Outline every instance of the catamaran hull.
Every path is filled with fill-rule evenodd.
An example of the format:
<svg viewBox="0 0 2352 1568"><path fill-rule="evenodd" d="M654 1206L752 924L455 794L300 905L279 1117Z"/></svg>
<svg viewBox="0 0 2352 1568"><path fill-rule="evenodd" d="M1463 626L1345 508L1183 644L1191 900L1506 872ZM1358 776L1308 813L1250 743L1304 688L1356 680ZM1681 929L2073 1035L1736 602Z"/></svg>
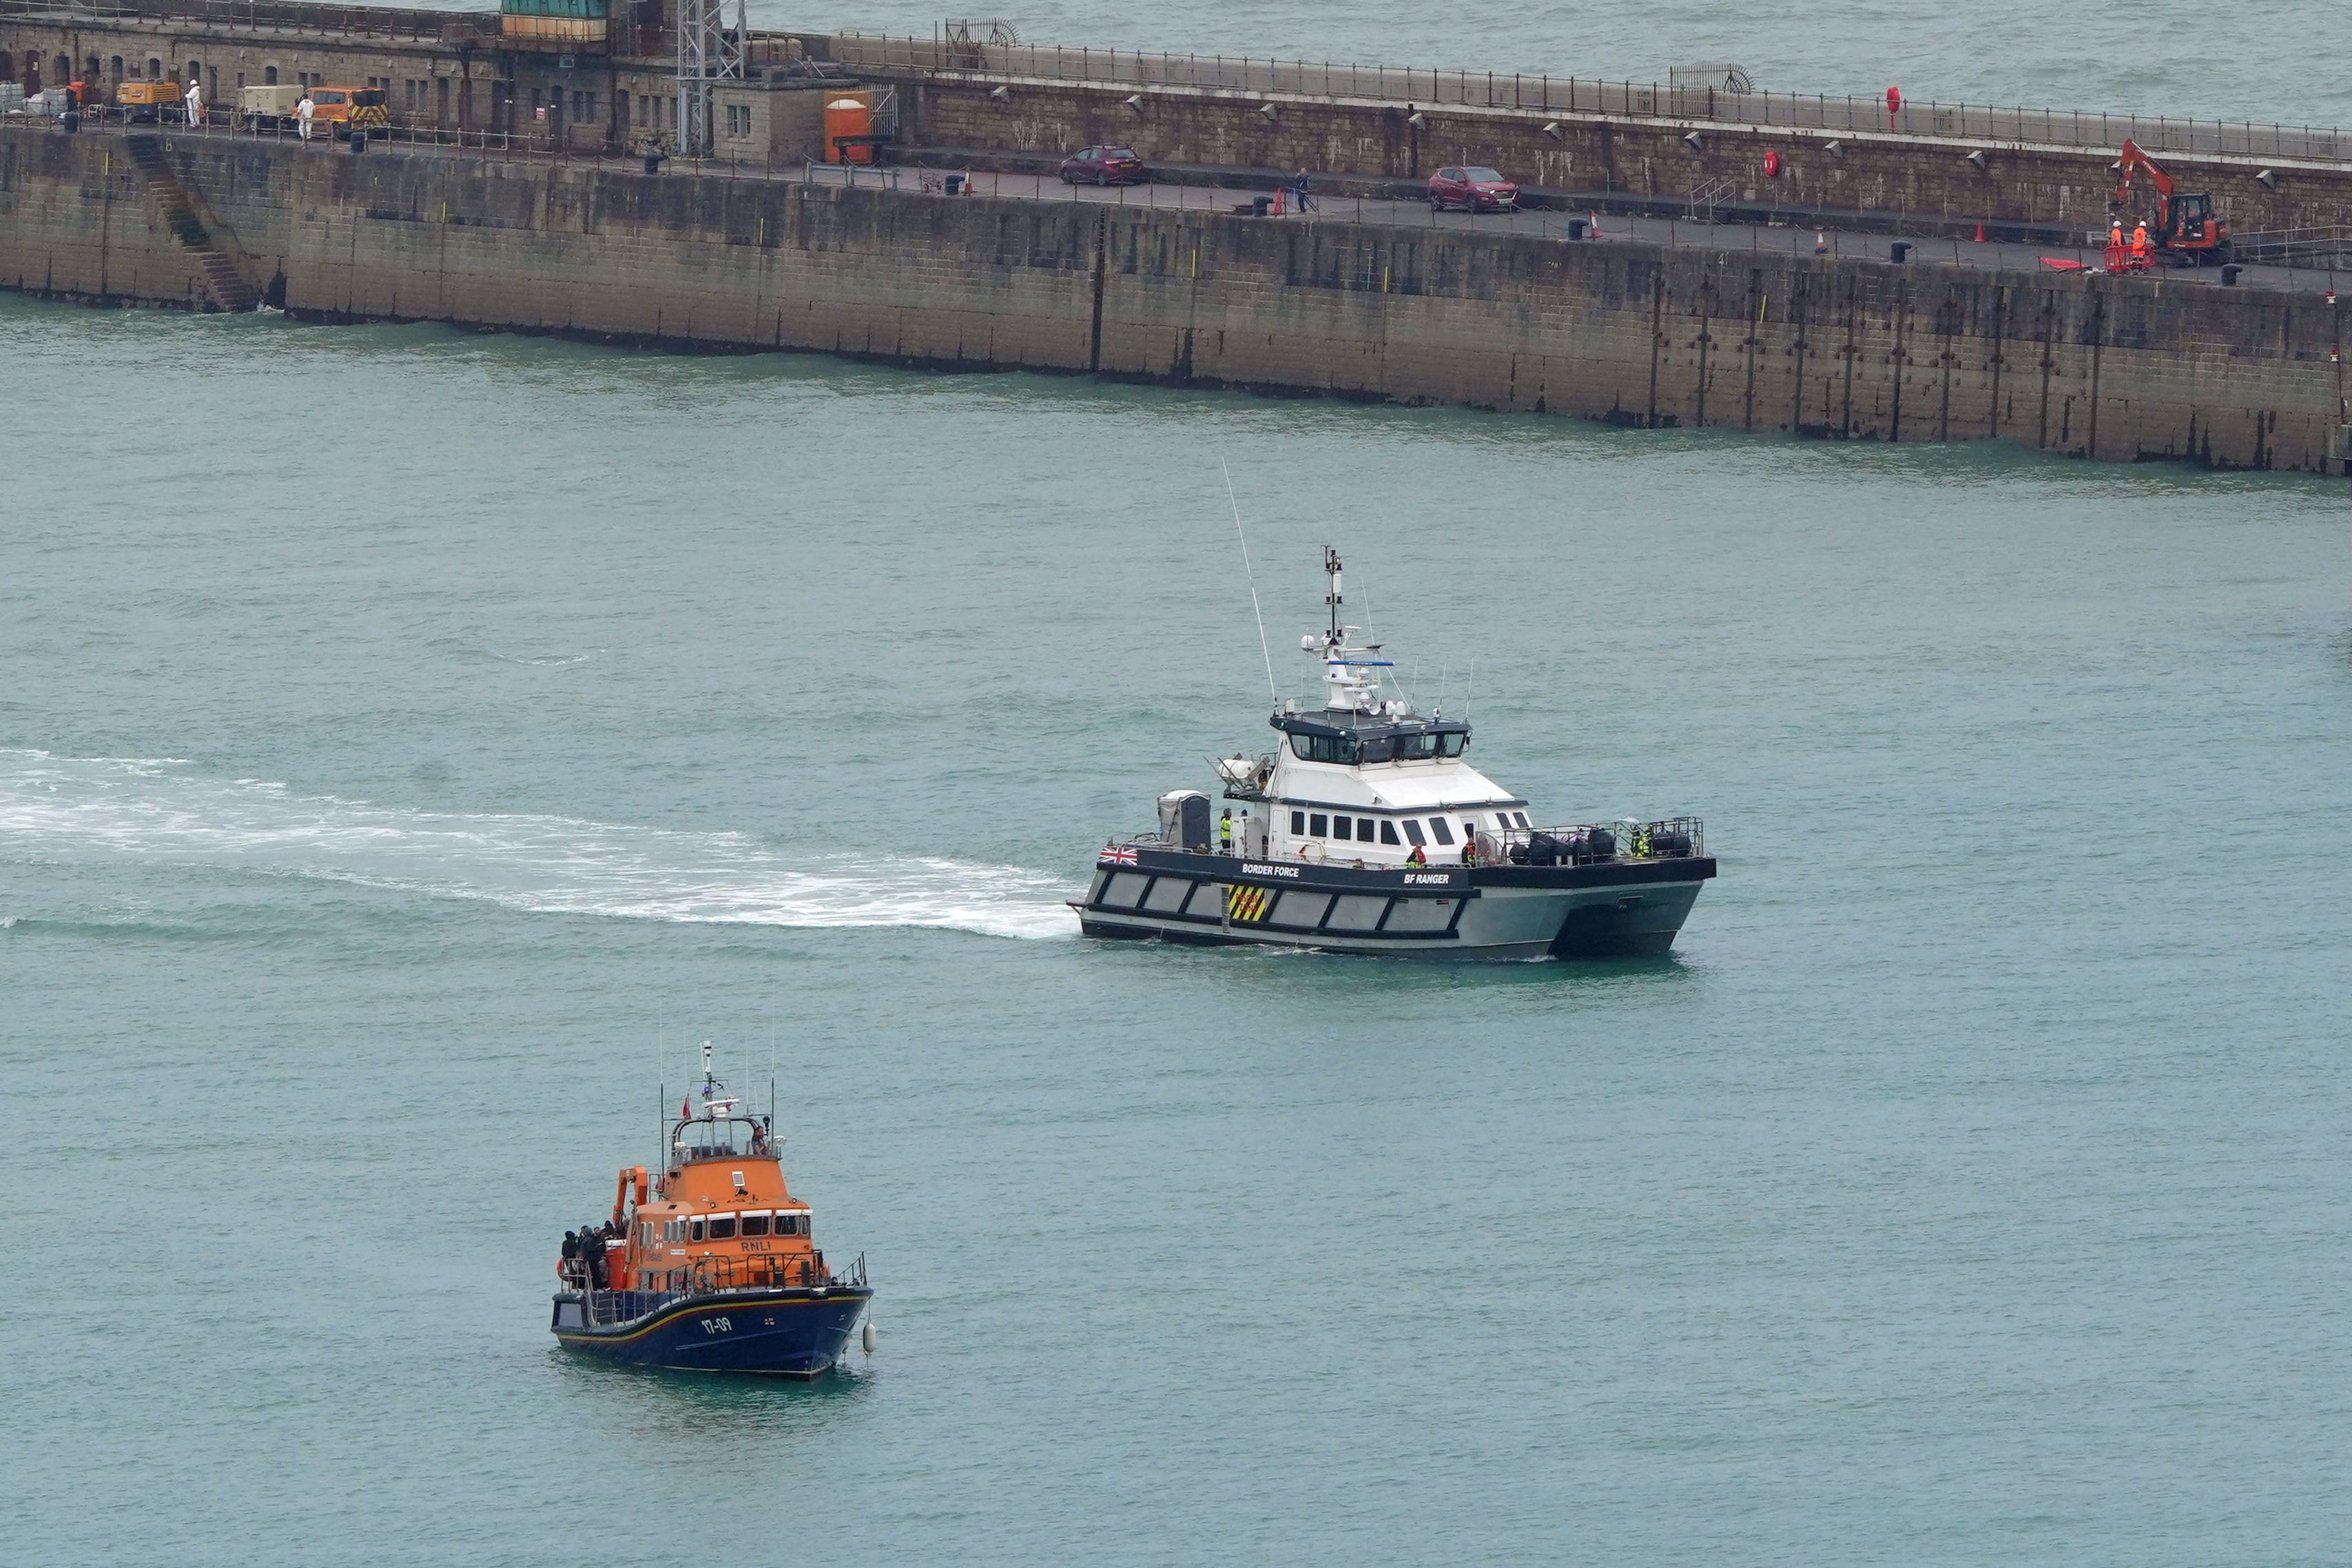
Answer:
<svg viewBox="0 0 2352 1568"><path fill-rule="evenodd" d="M1503 866L1400 871L1143 850L1133 860L1098 867L1086 899L1077 903L1083 932L1097 938L1311 948L1326 952L1423 958L1492 960L1656 955L1668 951L1716 864L1707 857L1606 862L1573 867Z"/></svg>
<svg viewBox="0 0 2352 1568"><path fill-rule="evenodd" d="M720 1292L677 1298L633 1321L587 1327L582 1297L571 1292L556 1296L551 1328L565 1349L636 1366L812 1377L829 1370L841 1357L871 1297L870 1289L848 1288Z"/></svg>

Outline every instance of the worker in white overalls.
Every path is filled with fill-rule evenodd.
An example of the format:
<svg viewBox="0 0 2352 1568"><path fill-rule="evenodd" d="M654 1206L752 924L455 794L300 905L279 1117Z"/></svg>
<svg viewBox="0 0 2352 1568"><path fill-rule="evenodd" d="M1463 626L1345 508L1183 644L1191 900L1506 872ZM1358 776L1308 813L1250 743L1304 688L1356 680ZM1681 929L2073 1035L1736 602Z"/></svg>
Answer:
<svg viewBox="0 0 2352 1568"><path fill-rule="evenodd" d="M311 140L315 107L306 89L297 106L298 132L300 140Z"/></svg>
<svg viewBox="0 0 2352 1568"><path fill-rule="evenodd" d="M202 88L200 80L192 76L187 85L184 96L186 122L192 129L201 127L204 123L204 108Z"/></svg>

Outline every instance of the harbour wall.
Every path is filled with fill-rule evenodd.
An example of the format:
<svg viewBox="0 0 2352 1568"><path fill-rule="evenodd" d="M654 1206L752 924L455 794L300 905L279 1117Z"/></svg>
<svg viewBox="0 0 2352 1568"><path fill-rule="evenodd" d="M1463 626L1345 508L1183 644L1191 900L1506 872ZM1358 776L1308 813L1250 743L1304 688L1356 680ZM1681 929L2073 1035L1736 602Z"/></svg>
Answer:
<svg viewBox="0 0 2352 1568"><path fill-rule="evenodd" d="M425 320L704 348L807 350L960 369L1024 367L1142 380L1573 416L1634 426L1705 426L1888 442L2009 437L2043 450L2108 459L2175 458L2222 467L2324 471L2345 398L2336 309L2315 297L2137 278L2035 274L1547 239L1531 236L973 197L432 154L352 157L319 147L208 135L168 142L165 158L217 244L258 288L296 313L326 320ZM195 304L205 299L201 270L152 207L121 137L0 129L0 285L69 299Z"/></svg>
<svg viewBox="0 0 2352 1568"><path fill-rule="evenodd" d="M1688 119L1320 98L1147 85L950 78L909 72L901 87L913 107L911 135L924 145L1056 154L1103 142L1131 145L1148 161L1414 180L1444 164L1487 164L1537 188L1677 200L1712 185L1732 201L1790 212L1854 212L2105 230L2116 187L2116 148L2009 142L1884 131L1764 127ZM2209 191L2239 233L2352 225L2352 166L2317 161L2164 152L2164 162L2184 190ZM2152 212L2153 194L2140 174L2132 212ZM1777 154L1778 173L1766 174L1766 153Z"/></svg>

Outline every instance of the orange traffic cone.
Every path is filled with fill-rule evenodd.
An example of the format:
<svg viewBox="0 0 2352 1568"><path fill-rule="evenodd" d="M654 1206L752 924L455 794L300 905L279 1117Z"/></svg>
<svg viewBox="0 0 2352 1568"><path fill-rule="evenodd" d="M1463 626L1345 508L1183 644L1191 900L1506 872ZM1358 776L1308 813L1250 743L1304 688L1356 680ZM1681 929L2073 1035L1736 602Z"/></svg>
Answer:
<svg viewBox="0 0 2352 1568"><path fill-rule="evenodd" d="M1983 221L1979 222L1976 231L1975 242L1980 244L1985 243L1986 237Z"/></svg>

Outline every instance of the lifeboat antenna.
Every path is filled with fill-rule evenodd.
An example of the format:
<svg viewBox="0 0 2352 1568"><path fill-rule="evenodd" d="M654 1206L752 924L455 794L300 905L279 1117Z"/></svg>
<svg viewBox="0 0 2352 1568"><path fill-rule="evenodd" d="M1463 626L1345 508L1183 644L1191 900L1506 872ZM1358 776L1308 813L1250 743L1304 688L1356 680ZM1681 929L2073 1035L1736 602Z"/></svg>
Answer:
<svg viewBox="0 0 2352 1568"><path fill-rule="evenodd" d="M1244 563L1245 573L1261 641L1261 649L1269 683L1270 700L1279 706L1280 699L1271 663L1270 651L1246 546L1246 540L1228 463L1220 457L1221 468L1223 472Z"/></svg>

